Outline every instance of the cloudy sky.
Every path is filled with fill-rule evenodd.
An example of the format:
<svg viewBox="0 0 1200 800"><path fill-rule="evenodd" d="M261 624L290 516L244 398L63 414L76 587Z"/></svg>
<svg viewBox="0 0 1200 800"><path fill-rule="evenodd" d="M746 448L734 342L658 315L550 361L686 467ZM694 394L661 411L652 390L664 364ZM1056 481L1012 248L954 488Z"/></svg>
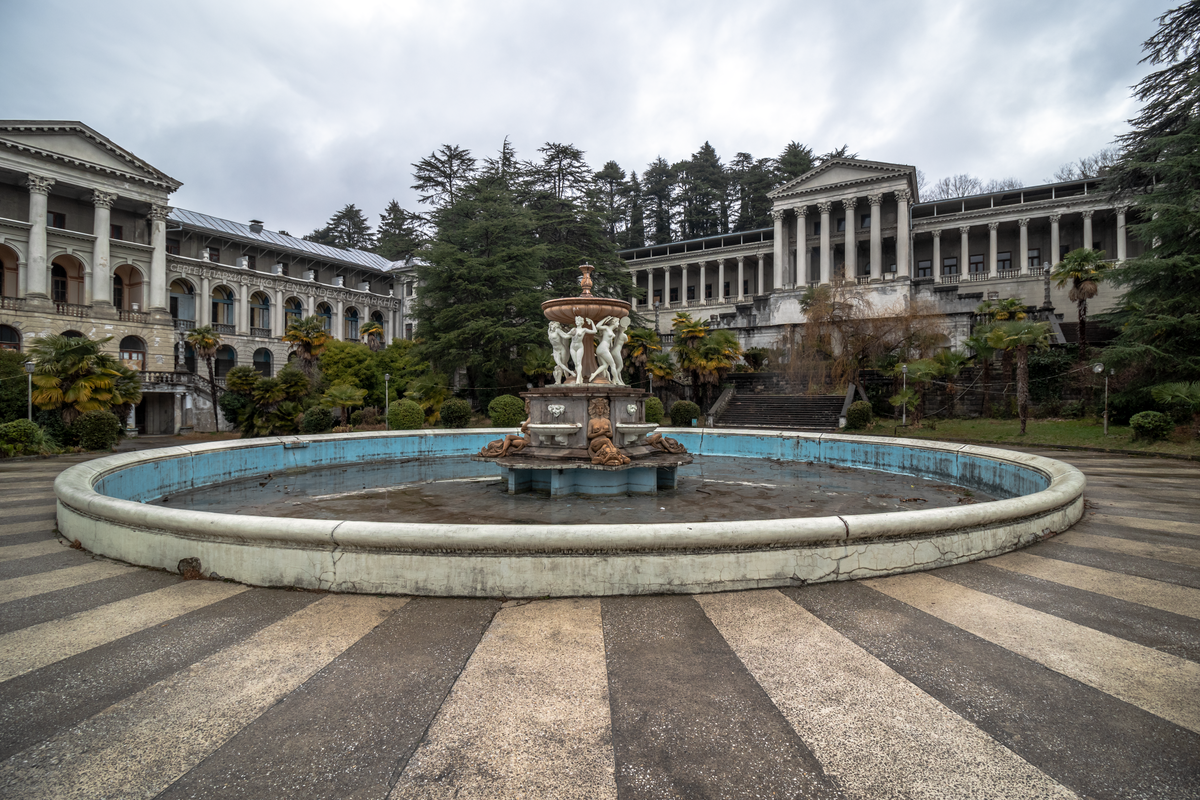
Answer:
<svg viewBox="0 0 1200 800"><path fill-rule="evenodd" d="M759 157L777 155L790 139L806 143L820 153L847 142L863 158L917 165L931 181L954 172L1042 183L1063 163L1106 147L1137 111L1129 90L1147 71L1140 50L1170 0L875 0L743 2L614 0L605 3L310 0L131 1L3 0L6 75L0 83L0 118L81 120L184 183L173 204L236 220L264 219L269 228L306 234L350 201L375 219L390 198L417 210L410 165L444 143L459 144L481 157L493 154L507 135L524 158L548 141L574 143L597 169L609 158L639 173L657 155L676 162L710 141L725 162L742 150Z"/></svg>

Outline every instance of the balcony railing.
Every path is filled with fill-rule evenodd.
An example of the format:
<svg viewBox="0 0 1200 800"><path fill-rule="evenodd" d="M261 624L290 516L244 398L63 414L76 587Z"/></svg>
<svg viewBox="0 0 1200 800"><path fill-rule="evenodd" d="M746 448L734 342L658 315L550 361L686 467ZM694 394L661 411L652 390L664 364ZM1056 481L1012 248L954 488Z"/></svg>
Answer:
<svg viewBox="0 0 1200 800"><path fill-rule="evenodd" d="M118 309L118 317L120 321L139 323L148 323L150 318L149 314L145 312Z"/></svg>
<svg viewBox="0 0 1200 800"><path fill-rule="evenodd" d="M89 306L62 302L56 302L56 313L60 315L85 318L90 316L91 307Z"/></svg>
<svg viewBox="0 0 1200 800"><path fill-rule="evenodd" d="M1006 269L998 271L998 277L1001 279L1011 279L1021 277L1021 269Z"/></svg>
<svg viewBox="0 0 1200 800"><path fill-rule="evenodd" d="M177 318L173 321L175 330L193 330L196 326L195 320L179 319Z"/></svg>
<svg viewBox="0 0 1200 800"><path fill-rule="evenodd" d="M271 338L271 332L270 328L250 327L250 334L251 336L267 338Z"/></svg>
<svg viewBox="0 0 1200 800"><path fill-rule="evenodd" d="M4 297L0 299L0 309L7 310L23 310L25 303L25 298L8 297Z"/></svg>
<svg viewBox="0 0 1200 800"><path fill-rule="evenodd" d="M956 274L944 274L940 276L940 283L945 284L958 284L960 281L960 275Z"/></svg>
<svg viewBox="0 0 1200 800"><path fill-rule="evenodd" d="M227 334L232 335L236 333L235 325L222 323L213 323L212 326L214 332L221 334Z"/></svg>
<svg viewBox="0 0 1200 800"><path fill-rule="evenodd" d="M979 281L987 281L990 277L989 273L985 271L979 271L977 272L969 272L965 279L970 282Z"/></svg>

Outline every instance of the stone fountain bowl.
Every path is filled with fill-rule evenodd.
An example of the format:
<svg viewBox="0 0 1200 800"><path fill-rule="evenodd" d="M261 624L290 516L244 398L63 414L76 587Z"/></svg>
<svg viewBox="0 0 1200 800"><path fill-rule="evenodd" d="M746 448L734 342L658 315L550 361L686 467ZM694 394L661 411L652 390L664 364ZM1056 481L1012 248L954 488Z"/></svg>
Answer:
<svg viewBox="0 0 1200 800"><path fill-rule="evenodd" d="M542 303L542 309L547 320L558 322L568 327L574 327L576 316L598 322L609 316L620 318L629 315L631 304L627 301L601 297L585 297L581 296L549 300Z"/></svg>

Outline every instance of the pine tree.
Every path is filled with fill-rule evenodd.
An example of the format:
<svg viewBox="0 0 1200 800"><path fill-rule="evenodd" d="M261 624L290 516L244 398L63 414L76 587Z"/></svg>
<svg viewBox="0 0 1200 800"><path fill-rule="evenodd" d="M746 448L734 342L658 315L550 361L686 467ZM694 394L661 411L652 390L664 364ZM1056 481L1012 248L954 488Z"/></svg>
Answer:
<svg viewBox="0 0 1200 800"><path fill-rule="evenodd" d="M682 225L685 238L693 238L728 233L728 206L726 194L727 175L715 150L708 141L686 162L680 165L678 170L682 207Z"/></svg>
<svg viewBox="0 0 1200 800"><path fill-rule="evenodd" d="M645 204L649 210L653 227L652 244L664 244L672 241L671 212L675 186L675 175L670 165L661 156L652 161L643 174Z"/></svg>
<svg viewBox="0 0 1200 800"><path fill-rule="evenodd" d="M594 176L597 190L597 203L608 238L616 243L625 226L628 195L625 171L614 161L609 160Z"/></svg>
<svg viewBox="0 0 1200 800"><path fill-rule="evenodd" d="M423 193L420 197L420 202L429 203L440 209L455 204L462 187L472 180L475 173L476 161L469 151L456 145L445 145L413 165L415 182L411 188Z"/></svg>
<svg viewBox="0 0 1200 800"><path fill-rule="evenodd" d="M641 247L645 246L645 216L642 187L636 172L631 172L629 180L624 190L626 207L628 211L628 220L621 246L629 248Z"/></svg>
<svg viewBox="0 0 1200 800"><path fill-rule="evenodd" d="M375 236L365 214L353 204L348 204L332 216L324 227L316 230L303 238L307 240L339 248L369 250L375 247Z"/></svg>
<svg viewBox="0 0 1200 800"><path fill-rule="evenodd" d="M755 159L748 153L738 153L729 166L730 193L735 207L730 213L733 218L732 231L742 231L771 226L769 214L772 204L766 194L776 185L777 177L774 161L770 159Z"/></svg>
<svg viewBox="0 0 1200 800"><path fill-rule="evenodd" d="M422 230L423 220L419 215L406 211L393 199L380 216L380 223L378 229L378 240L375 250L377 254L391 261L404 260L420 248L425 238Z"/></svg>
<svg viewBox="0 0 1200 800"><path fill-rule="evenodd" d="M777 167L781 184L799 177L812 169L814 165L814 156L812 148L795 141L791 141L787 144L777 160Z"/></svg>
<svg viewBox="0 0 1200 800"><path fill-rule="evenodd" d="M1143 256L1127 261L1109 278L1125 290L1116 310L1103 318L1120 333L1104 354L1104 362L1126 371L1132 387L1172 380L1200 379L1200 168L1200 5L1196 0L1162 14L1159 29L1144 45L1146 63L1167 65L1145 77L1135 88L1134 95L1145 104L1140 115L1130 121L1133 129L1118 140L1123 149L1122 159L1113 169L1107 184L1118 196L1135 199L1137 216L1129 229L1147 246Z"/></svg>

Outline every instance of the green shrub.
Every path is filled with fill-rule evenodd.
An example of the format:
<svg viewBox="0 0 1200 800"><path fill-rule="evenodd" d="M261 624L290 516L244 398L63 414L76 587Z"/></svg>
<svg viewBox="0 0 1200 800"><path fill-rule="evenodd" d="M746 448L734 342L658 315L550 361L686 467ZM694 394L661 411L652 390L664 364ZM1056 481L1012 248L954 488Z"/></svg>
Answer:
<svg viewBox="0 0 1200 800"><path fill-rule="evenodd" d="M353 424L367 426L382 424L381 418L383 416L378 408L373 406L367 406L354 413L360 414L360 421Z"/></svg>
<svg viewBox="0 0 1200 800"><path fill-rule="evenodd" d="M63 421L60 411L56 409L50 410L34 410L34 421L43 431L52 444L59 447L74 447L77 443L77 439Z"/></svg>
<svg viewBox="0 0 1200 800"><path fill-rule="evenodd" d="M247 407L251 405L252 401L250 397L244 394L228 391L220 394L217 404L220 410L223 420L237 428Z"/></svg>
<svg viewBox="0 0 1200 800"><path fill-rule="evenodd" d="M846 430L858 430L866 428L873 421L872 405L866 401L861 400L853 402L847 412Z"/></svg>
<svg viewBox="0 0 1200 800"><path fill-rule="evenodd" d="M1082 418L1086 412L1085 404L1081 401L1071 401L1062 405L1059 412L1062 417L1072 419Z"/></svg>
<svg viewBox="0 0 1200 800"><path fill-rule="evenodd" d="M698 405L690 401L677 401L670 407L670 418L673 426L680 427L689 427L693 425L693 420L696 420L698 425L702 422L700 409Z"/></svg>
<svg viewBox="0 0 1200 800"><path fill-rule="evenodd" d="M36 455L48 449L48 438L43 430L35 423L27 419L20 419L0 425L0 447L6 456Z"/></svg>
<svg viewBox="0 0 1200 800"><path fill-rule="evenodd" d="M118 441L120 434L121 424L117 417L109 411L97 411L85 412L75 420L70 427L80 446L86 450L110 450Z"/></svg>
<svg viewBox="0 0 1200 800"><path fill-rule="evenodd" d="M499 395L488 404L488 415L494 427L515 427L520 425L526 418L524 403L520 398L512 395Z"/></svg>
<svg viewBox="0 0 1200 800"><path fill-rule="evenodd" d="M1174 430L1175 425L1172 419L1168 416L1159 412L1151 411L1144 411L1133 415L1130 419L1130 426L1134 432L1134 440L1156 441L1164 438Z"/></svg>
<svg viewBox="0 0 1200 800"><path fill-rule="evenodd" d="M331 410L320 406L316 406L305 411L300 427L301 434L318 434L328 432L333 426L333 416Z"/></svg>
<svg viewBox="0 0 1200 800"><path fill-rule="evenodd" d="M472 410L468 401L460 398L450 398L441 405L440 418L444 426L448 428L465 428L471 420Z"/></svg>
<svg viewBox="0 0 1200 800"><path fill-rule="evenodd" d="M1176 399L1166 404L1167 414L1177 425L1182 425L1187 424L1192 421L1194 414L1194 407L1192 403L1183 399Z"/></svg>
<svg viewBox="0 0 1200 800"><path fill-rule="evenodd" d="M664 411L662 403L658 398L651 396L645 402L644 410L645 412L645 422L652 424L660 424L664 415Z"/></svg>
<svg viewBox="0 0 1200 800"><path fill-rule="evenodd" d="M359 409L350 414L350 424L353 426L358 426L363 424L363 411Z"/></svg>
<svg viewBox="0 0 1200 800"><path fill-rule="evenodd" d="M388 425L390 430L407 430L420 429L424 423L425 415L420 405L412 400L404 399L390 406L388 418Z"/></svg>
<svg viewBox="0 0 1200 800"><path fill-rule="evenodd" d="M245 395L251 394L259 380L263 377L255 368L248 366L238 366L229 370L225 377L225 385L228 391Z"/></svg>

